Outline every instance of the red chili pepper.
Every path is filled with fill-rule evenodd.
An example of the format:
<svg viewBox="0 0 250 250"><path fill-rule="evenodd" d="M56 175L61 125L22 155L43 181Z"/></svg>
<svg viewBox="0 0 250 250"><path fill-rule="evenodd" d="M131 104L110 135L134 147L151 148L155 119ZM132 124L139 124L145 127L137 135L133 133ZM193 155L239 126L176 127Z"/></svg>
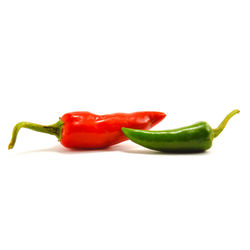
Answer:
<svg viewBox="0 0 250 250"><path fill-rule="evenodd" d="M13 148L15 143L18 132L22 127L45 133L51 134L56 136L63 146L70 148L95 149L107 147L127 140L121 130L122 127L147 130L159 123L166 115L161 112L137 112L128 114L126 113L119 113L104 115L98 115L87 112L70 112L72 113L67 113L62 116L57 123L47 126L37 124L28 122L20 122L14 127L11 141L8 148Z"/></svg>

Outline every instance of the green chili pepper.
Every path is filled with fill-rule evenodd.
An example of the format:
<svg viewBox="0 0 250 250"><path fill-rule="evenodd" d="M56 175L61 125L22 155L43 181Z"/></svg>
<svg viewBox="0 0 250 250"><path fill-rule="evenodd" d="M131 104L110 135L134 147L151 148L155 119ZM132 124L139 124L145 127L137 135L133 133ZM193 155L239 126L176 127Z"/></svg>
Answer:
<svg viewBox="0 0 250 250"><path fill-rule="evenodd" d="M177 129L161 131L151 131L135 129L126 128L122 128L123 133L132 141L140 145L150 149L166 152L200 152L204 151L208 149L212 146L212 140L216 137L222 132L230 118L241 111L237 110L234 110L226 116L224 120L221 123L216 129L212 129L208 123L204 122L199 122L189 126L183 127Z"/></svg>

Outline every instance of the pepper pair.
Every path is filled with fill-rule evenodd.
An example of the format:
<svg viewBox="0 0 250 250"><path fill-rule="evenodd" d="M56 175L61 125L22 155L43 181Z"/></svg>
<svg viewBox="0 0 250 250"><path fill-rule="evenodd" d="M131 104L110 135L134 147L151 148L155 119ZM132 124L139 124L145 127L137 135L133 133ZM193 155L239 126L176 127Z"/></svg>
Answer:
<svg viewBox="0 0 250 250"><path fill-rule="evenodd" d="M211 147L213 139L219 135L225 127L231 117L240 112L239 110L234 110L226 116L226 117L216 129L212 129L207 122L199 122L189 126L171 130L159 131L147 131L160 122L166 115L161 112L137 112L129 114L123 113L118 113L106 115L98 115L87 112L76 112L68 113L62 116L57 123L47 126L37 124L28 122L20 122L14 127L11 141L8 148L13 148L19 131L22 127L45 133L51 134L56 136L63 146L70 148L93 149L104 148L124 141L128 139L140 145L150 149L167 152L194 152L205 151Z"/></svg>

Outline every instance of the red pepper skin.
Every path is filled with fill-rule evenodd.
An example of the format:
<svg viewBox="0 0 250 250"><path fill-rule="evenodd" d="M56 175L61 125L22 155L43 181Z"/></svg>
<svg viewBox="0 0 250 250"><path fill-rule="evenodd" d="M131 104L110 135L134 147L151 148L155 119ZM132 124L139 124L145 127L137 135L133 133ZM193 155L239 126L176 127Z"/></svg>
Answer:
<svg viewBox="0 0 250 250"><path fill-rule="evenodd" d="M73 112L64 114L61 118L63 124L61 138L60 142L63 146L68 148L91 149L95 149L104 148L127 140L120 128L124 127L138 129L142 129L146 130L151 128L157 124L165 118L166 114L159 112L152 112L148 111L148 112L121 113L117 113L105 115L98 115L88 112Z"/></svg>

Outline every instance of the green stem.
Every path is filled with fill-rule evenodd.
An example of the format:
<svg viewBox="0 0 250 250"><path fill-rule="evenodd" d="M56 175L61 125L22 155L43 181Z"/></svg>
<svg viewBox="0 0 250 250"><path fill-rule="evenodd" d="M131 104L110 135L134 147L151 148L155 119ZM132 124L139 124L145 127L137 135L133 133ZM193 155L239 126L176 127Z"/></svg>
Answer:
<svg viewBox="0 0 250 250"><path fill-rule="evenodd" d="M236 114L240 112L241 111L237 109L235 110L234 110L225 117L225 118L216 129L213 129L213 136L214 138L218 136L223 130L230 119Z"/></svg>
<svg viewBox="0 0 250 250"><path fill-rule="evenodd" d="M56 123L51 125L46 126L29 122L21 122L16 124L14 128L12 133L12 137L8 147L8 149L12 149L14 147L18 133L21 128L26 128L39 132L47 133L53 135L55 135L58 139L59 141L61 138L61 133L63 125L63 123L61 119L58 119L60 120Z"/></svg>

